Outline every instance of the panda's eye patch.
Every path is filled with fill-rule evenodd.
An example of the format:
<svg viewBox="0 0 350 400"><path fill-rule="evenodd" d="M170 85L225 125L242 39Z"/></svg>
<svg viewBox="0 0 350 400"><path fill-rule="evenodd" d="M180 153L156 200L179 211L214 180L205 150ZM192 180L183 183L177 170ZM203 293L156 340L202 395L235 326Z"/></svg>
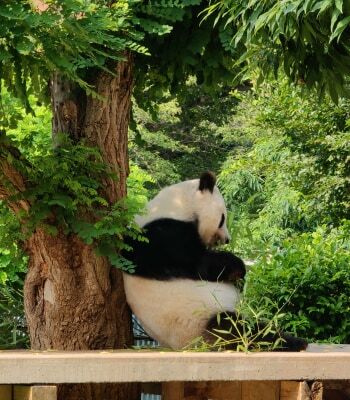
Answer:
<svg viewBox="0 0 350 400"><path fill-rule="evenodd" d="M225 221L225 216L226 215L222 214L219 226L219 228L223 228L222 227Z"/></svg>

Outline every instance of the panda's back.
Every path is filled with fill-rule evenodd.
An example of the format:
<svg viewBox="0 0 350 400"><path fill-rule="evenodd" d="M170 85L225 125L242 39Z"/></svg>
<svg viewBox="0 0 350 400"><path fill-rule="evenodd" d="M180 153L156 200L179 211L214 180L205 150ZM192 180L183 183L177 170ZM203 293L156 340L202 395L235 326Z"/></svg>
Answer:
<svg viewBox="0 0 350 400"><path fill-rule="evenodd" d="M194 339L202 335L210 318L222 311L234 311L239 301L239 292L233 285L226 283L198 281L199 280L181 279L162 281L154 280L124 273L124 283L127 300L134 313L141 322L146 332L164 346L168 346L174 349L181 349Z"/></svg>

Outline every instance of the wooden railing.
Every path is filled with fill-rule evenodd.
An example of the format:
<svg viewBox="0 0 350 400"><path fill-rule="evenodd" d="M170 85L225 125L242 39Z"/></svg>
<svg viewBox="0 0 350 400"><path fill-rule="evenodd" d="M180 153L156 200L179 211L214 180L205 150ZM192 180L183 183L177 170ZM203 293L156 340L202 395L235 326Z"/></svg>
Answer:
<svg viewBox="0 0 350 400"><path fill-rule="evenodd" d="M145 383L145 388L161 391L163 400L191 400L207 398L215 400L314 400L327 399L334 400L326 393L344 393L344 397L333 397L347 399L350 394L350 345L342 345L330 347L312 345L307 352L295 353L251 353L219 352L207 353L185 352L165 352L141 350L72 352L46 351L0 351L0 400L56 400L56 384L64 383L139 382ZM162 388L158 385L154 382L162 382Z"/></svg>

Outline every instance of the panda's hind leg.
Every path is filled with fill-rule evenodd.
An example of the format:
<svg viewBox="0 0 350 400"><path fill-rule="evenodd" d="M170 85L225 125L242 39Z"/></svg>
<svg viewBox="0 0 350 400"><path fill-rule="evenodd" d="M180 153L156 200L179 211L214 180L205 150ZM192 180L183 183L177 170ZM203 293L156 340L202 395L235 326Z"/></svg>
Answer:
<svg viewBox="0 0 350 400"><path fill-rule="evenodd" d="M236 350L239 345L248 350L259 349L265 349L269 347L275 351L288 351L297 352L306 349L307 343L304 339L293 336L287 333L275 331L268 331L266 323L262 322L256 323L249 323L249 328L246 320L242 320L242 316L238 317L235 312L222 312L208 320L206 331L203 336L205 341L210 345L212 345L214 350L221 349L232 350ZM277 343L275 348L272 346Z"/></svg>

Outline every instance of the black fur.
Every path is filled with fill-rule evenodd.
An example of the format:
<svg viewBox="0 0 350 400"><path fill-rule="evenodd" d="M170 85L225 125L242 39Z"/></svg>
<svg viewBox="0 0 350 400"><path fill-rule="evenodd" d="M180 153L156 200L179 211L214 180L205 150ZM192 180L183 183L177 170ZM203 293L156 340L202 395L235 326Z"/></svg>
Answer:
<svg viewBox="0 0 350 400"><path fill-rule="evenodd" d="M126 243L130 245L133 249L132 251L123 253L123 256L133 262L136 267L135 275L160 280L168 280L178 278L184 278L196 280L215 281L228 281L235 282L245 276L245 267L242 260L229 252L208 250L200 237L195 223L182 221L171 219L158 219L148 224L144 227L145 231L144 236L148 239L148 243L144 242L127 240Z"/></svg>
<svg viewBox="0 0 350 400"><path fill-rule="evenodd" d="M224 340L218 343L219 346L227 350L235 350L237 346L234 339L239 339L244 333L244 326L242 325L235 312L222 312L219 317L215 316L210 319L207 324L207 330L203 336L208 343L214 344L219 336ZM293 336L287 333L279 332L274 333L270 332L264 335L258 333L266 326L263 322L255 323L250 334L255 337L254 341L256 342L275 343L277 339L281 338L283 341L276 351L292 351L297 352L306 349L308 342L301 338ZM235 323L235 327L232 323L233 320ZM220 333L215 331L220 330ZM230 344L225 344L225 342Z"/></svg>
<svg viewBox="0 0 350 400"><path fill-rule="evenodd" d="M207 190L209 190L212 194L215 185L216 183L216 178L215 174L209 171L205 172L203 172L200 177L199 188L200 191Z"/></svg>

